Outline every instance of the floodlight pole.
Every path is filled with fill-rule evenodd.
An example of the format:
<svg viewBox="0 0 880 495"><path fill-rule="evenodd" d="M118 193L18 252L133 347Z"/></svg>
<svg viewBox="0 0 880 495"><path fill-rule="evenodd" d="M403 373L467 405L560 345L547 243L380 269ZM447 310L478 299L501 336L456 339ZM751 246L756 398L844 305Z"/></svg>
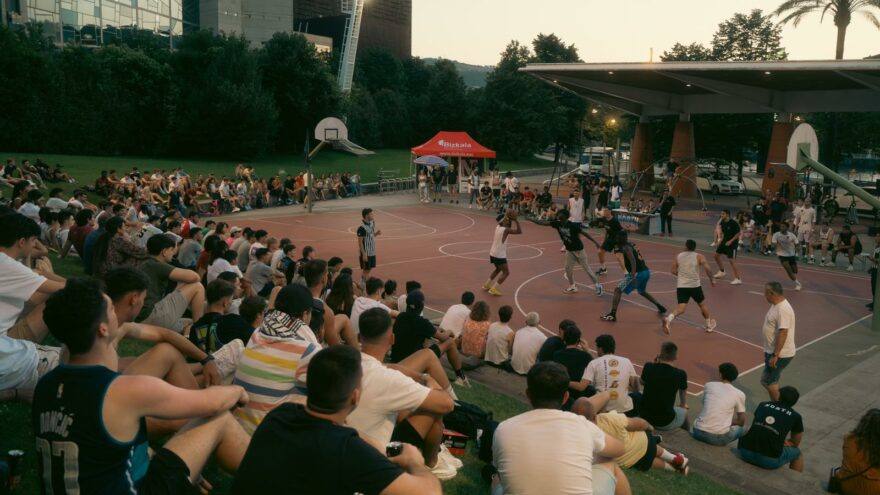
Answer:
<svg viewBox="0 0 880 495"><path fill-rule="evenodd" d="M306 195L307 209L308 213L312 213L313 203L312 199L314 184L314 179L311 168L311 161L312 153L309 152L310 146L310 136L307 129L305 138L304 155L306 170L307 183L306 186Z"/></svg>

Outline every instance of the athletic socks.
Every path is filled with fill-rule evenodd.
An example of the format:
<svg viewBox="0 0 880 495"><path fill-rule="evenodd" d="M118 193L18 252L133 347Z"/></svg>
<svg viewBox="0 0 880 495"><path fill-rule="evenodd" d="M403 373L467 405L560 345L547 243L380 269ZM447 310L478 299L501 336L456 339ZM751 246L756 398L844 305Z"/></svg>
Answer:
<svg viewBox="0 0 880 495"><path fill-rule="evenodd" d="M668 450L664 450L663 454L660 455L660 458L664 461L668 463L672 463L675 460L676 456Z"/></svg>
<svg viewBox="0 0 880 495"><path fill-rule="evenodd" d="M466 378L462 369L457 369L459 370L455 370L455 375L458 377L463 379Z"/></svg>
<svg viewBox="0 0 880 495"><path fill-rule="evenodd" d="M670 313L665 318L668 323L672 323L676 316L674 313Z"/></svg>

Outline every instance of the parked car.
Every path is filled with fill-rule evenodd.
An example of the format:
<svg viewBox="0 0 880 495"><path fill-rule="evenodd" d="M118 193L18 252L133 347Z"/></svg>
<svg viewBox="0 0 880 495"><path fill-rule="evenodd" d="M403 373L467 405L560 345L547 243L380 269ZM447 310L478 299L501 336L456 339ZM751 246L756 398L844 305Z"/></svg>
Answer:
<svg viewBox="0 0 880 495"><path fill-rule="evenodd" d="M697 185L701 190L710 191L714 194L742 194L745 189L744 185L733 178L723 173L700 169L697 174Z"/></svg>

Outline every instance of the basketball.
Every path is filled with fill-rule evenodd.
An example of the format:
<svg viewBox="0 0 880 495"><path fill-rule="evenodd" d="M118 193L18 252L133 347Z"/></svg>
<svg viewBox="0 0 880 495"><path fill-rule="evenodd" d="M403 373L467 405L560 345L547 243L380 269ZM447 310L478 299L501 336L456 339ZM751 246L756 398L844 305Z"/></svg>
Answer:
<svg viewBox="0 0 880 495"><path fill-rule="evenodd" d="M508 210L507 213L508 218L512 220L516 220L518 216L518 214L516 210Z"/></svg>

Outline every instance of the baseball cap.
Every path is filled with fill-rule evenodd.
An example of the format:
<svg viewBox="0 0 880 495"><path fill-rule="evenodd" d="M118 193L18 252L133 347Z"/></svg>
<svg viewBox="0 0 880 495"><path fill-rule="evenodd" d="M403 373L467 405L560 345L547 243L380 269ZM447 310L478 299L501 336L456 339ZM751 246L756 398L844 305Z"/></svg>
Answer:
<svg viewBox="0 0 880 495"><path fill-rule="evenodd" d="M423 293L419 290L413 290L407 294L406 298L406 302L407 310L412 309L422 309L424 306L425 298Z"/></svg>
<svg viewBox="0 0 880 495"><path fill-rule="evenodd" d="M230 230L231 233L235 233L240 232L243 230L242 228L237 226L233 226Z"/></svg>

